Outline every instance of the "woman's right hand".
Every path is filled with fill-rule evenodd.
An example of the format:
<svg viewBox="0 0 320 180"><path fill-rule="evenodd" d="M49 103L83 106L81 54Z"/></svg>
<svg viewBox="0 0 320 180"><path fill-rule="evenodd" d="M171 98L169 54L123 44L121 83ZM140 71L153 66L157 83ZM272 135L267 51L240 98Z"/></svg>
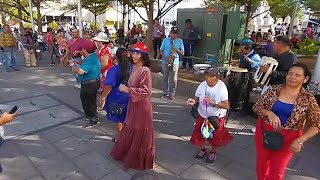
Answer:
<svg viewBox="0 0 320 180"><path fill-rule="evenodd" d="M194 104L195 106L196 101L193 99L189 98L187 101L187 105L193 106Z"/></svg>
<svg viewBox="0 0 320 180"><path fill-rule="evenodd" d="M269 121L269 124L276 130L281 128L282 127L281 122L278 116L271 111L270 110L267 114L267 117Z"/></svg>

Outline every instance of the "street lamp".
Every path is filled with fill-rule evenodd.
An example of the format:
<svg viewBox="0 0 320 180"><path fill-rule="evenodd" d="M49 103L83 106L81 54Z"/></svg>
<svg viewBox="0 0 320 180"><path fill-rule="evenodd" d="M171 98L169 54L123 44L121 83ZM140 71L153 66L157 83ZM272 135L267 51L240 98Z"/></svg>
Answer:
<svg viewBox="0 0 320 180"><path fill-rule="evenodd" d="M295 0L295 4L291 20L289 30L288 37L290 38L292 35L293 31L293 27L294 21L296 17L298 5L298 1L300 0Z"/></svg>

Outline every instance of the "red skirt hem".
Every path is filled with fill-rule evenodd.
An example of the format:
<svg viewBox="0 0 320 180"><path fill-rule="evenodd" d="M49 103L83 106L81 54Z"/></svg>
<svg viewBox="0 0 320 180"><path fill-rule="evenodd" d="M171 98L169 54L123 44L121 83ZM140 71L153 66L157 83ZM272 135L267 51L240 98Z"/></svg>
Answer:
<svg viewBox="0 0 320 180"><path fill-rule="evenodd" d="M198 146L203 146L207 140L211 146L218 147L224 146L231 142L231 141L233 138L227 129L224 125L224 118L219 118L220 128L214 131L213 138L209 139L204 139L203 135L201 133L201 127L203 123L204 119L203 117L199 115L197 119L196 124L193 131L190 141L193 145Z"/></svg>

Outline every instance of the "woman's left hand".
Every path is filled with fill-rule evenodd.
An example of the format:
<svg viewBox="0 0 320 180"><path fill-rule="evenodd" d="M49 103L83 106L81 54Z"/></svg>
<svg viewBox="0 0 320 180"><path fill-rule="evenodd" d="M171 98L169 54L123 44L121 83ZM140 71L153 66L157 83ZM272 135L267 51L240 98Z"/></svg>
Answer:
<svg viewBox="0 0 320 180"><path fill-rule="evenodd" d="M214 105L216 104L216 101L212 99L208 96L205 96L204 99L209 103L207 104Z"/></svg>
<svg viewBox="0 0 320 180"><path fill-rule="evenodd" d="M289 149L291 149L289 150L295 153L300 152L302 147L303 147L303 144L298 143L301 142L297 139L295 139L292 143Z"/></svg>
<svg viewBox="0 0 320 180"><path fill-rule="evenodd" d="M119 90L122 92L129 93L129 88L125 85L121 84L119 87Z"/></svg>

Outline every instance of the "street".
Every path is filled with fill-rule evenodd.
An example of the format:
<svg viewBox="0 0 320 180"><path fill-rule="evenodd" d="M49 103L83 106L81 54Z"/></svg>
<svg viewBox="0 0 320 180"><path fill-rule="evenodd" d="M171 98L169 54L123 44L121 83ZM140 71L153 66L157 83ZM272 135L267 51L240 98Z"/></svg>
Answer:
<svg viewBox="0 0 320 180"><path fill-rule="evenodd" d="M80 127L86 122L79 97L79 89L74 89L75 79L69 69L61 67L59 63L55 66L48 66L49 61L46 53L37 67L29 68L24 67L22 52L17 52L18 60L22 71L7 73L4 67L0 66L0 109L7 112L15 105L21 106L18 116L12 123L5 126L5 141L0 148L0 161L2 165L3 171L0 175L0 180L58 180L62 179L71 180L128 180L139 171L131 170L124 171L121 164L111 159L109 154L113 145L112 138L115 132L114 124L106 120L105 113L100 113L101 125L92 129L87 129ZM156 142L156 164L153 170L155 174L163 179L195 179L218 180L222 179L243 180L255 180L255 154L254 133L250 132L254 125L255 119L243 113L232 113L227 125L234 137L233 141L228 145L218 150L218 156L214 165L210 166L206 165L204 161L197 161L193 159L198 149L189 143L195 121L190 114L190 108L186 106L186 97L180 94L174 103L166 101L160 99L161 91L153 89L153 99L154 131ZM306 143L302 151L293 158L287 169L286 180L313 180L320 179L320 136L316 137Z"/></svg>

